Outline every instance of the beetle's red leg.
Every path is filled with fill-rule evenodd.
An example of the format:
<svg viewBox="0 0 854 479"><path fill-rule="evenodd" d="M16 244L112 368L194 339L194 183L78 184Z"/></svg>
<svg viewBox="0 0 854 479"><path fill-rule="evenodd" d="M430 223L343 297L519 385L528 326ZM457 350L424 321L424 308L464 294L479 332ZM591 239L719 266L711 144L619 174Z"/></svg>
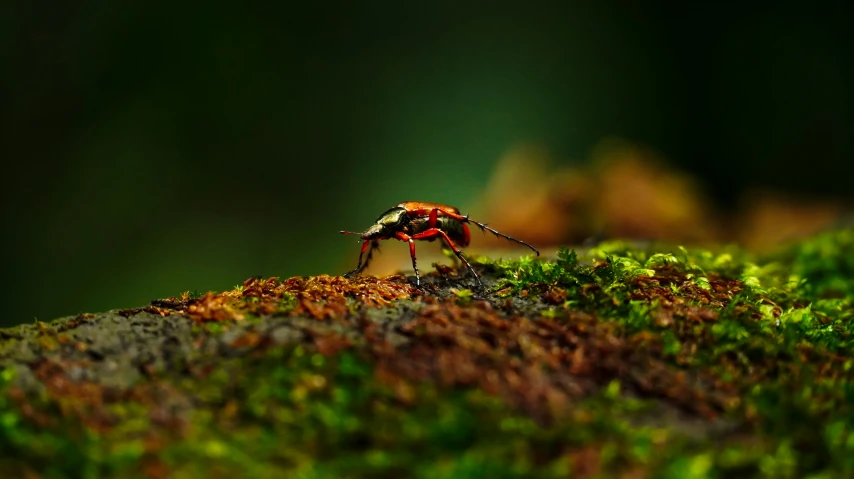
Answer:
<svg viewBox="0 0 854 479"><path fill-rule="evenodd" d="M453 250L453 246L450 244L443 238L442 240L444 244L448 249ZM458 258L456 259L452 259L454 266L457 267L461 264ZM444 245L442 250L444 255ZM468 235L466 231L467 237ZM465 225L462 226L466 227Z"/></svg>
<svg viewBox="0 0 854 479"><path fill-rule="evenodd" d="M376 239L372 240L365 240L361 248L359 259L358 263L356 268L342 275L344 277L348 277L354 274L358 274L366 268L368 264L371 260L374 249L378 250L379 246L379 242ZM363 264L362 259L366 251L369 253Z"/></svg>
<svg viewBox="0 0 854 479"><path fill-rule="evenodd" d="M402 232L397 232L395 238L401 241L408 242L411 256L412 263L416 278L416 286L420 288L420 275L417 267L416 260L415 247L414 238Z"/></svg>
<svg viewBox="0 0 854 479"><path fill-rule="evenodd" d="M440 210L437 208L435 208L430 211L428 222L428 227L431 228L435 228L437 223L438 211Z"/></svg>
<svg viewBox="0 0 854 479"><path fill-rule="evenodd" d="M472 266L447 234L442 230L438 228L431 228L419 233L411 236L411 239L424 239L436 236L441 236L451 248L458 258L462 260L470 271L481 288L485 287L476 272ZM413 250L414 252L414 245Z"/></svg>
<svg viewBox="0 0 854 479"><path fill-rule="evenodd" d="M438 208L434 208L429 212L428 223L428 228L435 228L438 220L438 212L441 210ZM470 234L466 225L464 223L463 226L465 237L465 244L469 244L468 243L470 239ZM454 245L448 244L448 242L443 239L444 243L447 244L450 249L454 250ZM454 264L458 267L459 262L455 260Z"/></svg>
<svg viewBox="0 0 854 479"><path fill-rule="evenodd" d="M444 215L463 222L466 223L471 223L477 225L480 229L489 231L497 236L519 243L531 249L539 256L539 251L528 243L501 233L485 224L469 219L468 215L464 216L436 208L431 213L431 220L432 222L434 212L440 212ZM435 223L431 223L432 228Z"/></svg>

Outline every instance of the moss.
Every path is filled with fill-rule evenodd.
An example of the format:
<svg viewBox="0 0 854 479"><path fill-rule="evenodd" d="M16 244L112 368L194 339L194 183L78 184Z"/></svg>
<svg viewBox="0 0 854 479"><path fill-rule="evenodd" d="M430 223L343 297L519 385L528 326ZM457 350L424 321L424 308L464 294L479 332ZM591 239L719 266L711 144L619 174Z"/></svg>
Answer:
<svg viewBox="0 0 854 479"><path fill-rule="evenodd" d="M468 275L425 274L425 289L417 291L402 278L251 278L231 291L168 298L139 309L70 318L0 331L0 470L5 476L76 477L529 477L843 477L854 474L854 357L852 350L854 279L854 234L847 230L826 233L770 255L753 255L732 247L709 250L654 244L606 243L585 251L561 250L556 260L477 261L494 294L475 293ZM124 380L109 379L115 369Z"/></svg>
<svg viewBox="0 0 854 479"><path fill-rule="evenodd" d="M10 453L26 453L28 460L21 468L48 476L76 475L83 471L104 475L140 473L153 454L178 477L224 477L235 474L251 477L297 476L301 477L454 477L487 475L498 477L564 477L574 467L611 469L650 461L663 433L647 428L631 429L627 421L644 406L640 401L622 399L613 386L577 405L572 414L554 428L541 428L531 418L515 413L501 400L476 389L441 391L434 383L399 381L389 386L367 359L349 351L327 357L300 346L275 349L256 359L225 361L217 372L199 380L160 379L173 385L175 395L193 396L199 405L187 416L187 426L181 434L162 428L153 430L171 440L162 445L154 441L146 407L133 402L115 403L106 408L122 421L100 433L83 432L72 462L43 460L65 456L73 443L58 434L34 450L31 441L43 441L36 429L21 422L17 416L3 422L13 434L4 445ZM591 465L588 457L574 457L570 449L593 442L602 448Z"/></svg>
<svg viewBox="0 0 854 479"><path fill-rule="evenodd" d="M512 287L507 293L559 285L571 291L567 309L582 308L617 326L617 337L643 337L643 347L659 350L672 367L699 369L711 372L717 384L737 392L736 401L727 409L728 417L755 425L763 434L765 457L755 459L754 469L774 477L799 476L820 471L854 471L854 414L850 408L854 402L854 359L851 355L854 324L851 302L854 295L854 232L844 229L825 234L766 257L754 257L742 251L690 251L682 247L656 252L633 248L619 242L602 245L589 251L590 264L580 264L574 251L561 250L556 263L539 265L529 260L494 263L504 277L501 283ZM727 456L703 455L704 470L715 471L732 461L732 452Z"/></svg>

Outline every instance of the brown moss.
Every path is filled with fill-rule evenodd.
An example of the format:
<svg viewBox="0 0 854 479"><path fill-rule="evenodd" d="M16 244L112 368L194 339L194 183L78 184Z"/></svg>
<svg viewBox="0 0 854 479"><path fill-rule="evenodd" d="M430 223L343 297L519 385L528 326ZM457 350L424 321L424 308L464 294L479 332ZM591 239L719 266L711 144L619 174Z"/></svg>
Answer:
<svg viewBox="0 0 854 479"><path fill-rule="evenodd" d="M87 362L61 362L43 358L31 367L35 375L44 385L49 398L59 405L61 416L79 418L86 427L104 433L116 426L123 418L108 411L106 405L131 402L145 405L150 414L149 418L153 424L157 424L172 432L181 432L186 426L181 415L176 413L170 406L174 405L174 400L166 400L167 396L174 399L180 396L176 390L167 384L155 381L144 383L126 390L103 386L91 381L74 379L71 371L76 368L87 368L91 364ZM189 404L186 400L182 400L188 409Z"/></svg>
<svg viewBox="0 0 854 479"><path fill-rule="evenodd" d="M639 276L633 279L631 292L629 296L629 300L642 300L650 302L655 300L671 314L697 321L716 320L717 314L710 308L719 309L725 307L737 295L745 289L742 281L722 278L715 274L711 274L707 277L709 289L703 288L686 274L671 266L656 267L654 276Z"/></svg>
<svg viewBox="0 0 854 479"><path fill-rule="evenodd" d="M171 314L183 314L198 322L219 322L245 319L247 315L267 315L286 312L292 315L301 315L320 319L341 318L349 312L348 300L354 300L371 307L385 306L394 300L407 299L421 294L420 290L410 285L403 276L380 278L366 276L350 279L337 276L321 275L310 277L296 277L281 281L278 277L264 278L253 277L246 280L241 287L219 293L207 293L198 299L190 299L187 292L182 297L155 301L152 306L121 311L127 316L143 311L162 315ZM286 304L292 299L297 300L295 305Z"/></svg>
<svg viewBox="0 0 854 479"><path fill-rule="evenodd" d="M389 383L427 380L445 387L474 386L502 397L542 422L547 422L570 411L574 402L593 394L614 377L626 378L629 386L652 396L665 397L684 408L712 419L732 402L734 392L715 391L713 378L674 369L661 356L657 341L652 347L640 344L633 338L620 338L612 324L599 322L589 314L574 311L564 317L532 319L516 316L507 319L499 316L486 301L463 307L448 299L422 308L414 320L400 326L396 331L413 338L411 342L396 349L380 341L373 344L379 376ZM382 338L366 331L365 338ZM405 401L408 391L398 394Z"/></svg>

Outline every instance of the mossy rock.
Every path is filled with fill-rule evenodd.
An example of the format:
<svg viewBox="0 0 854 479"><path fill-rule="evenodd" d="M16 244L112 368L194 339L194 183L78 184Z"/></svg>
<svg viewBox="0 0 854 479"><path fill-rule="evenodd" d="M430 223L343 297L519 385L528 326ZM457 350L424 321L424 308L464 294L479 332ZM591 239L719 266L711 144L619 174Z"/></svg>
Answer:
<svg viewBox="0 0 854 479"><path fill-rule="evenodd" d="M72 317L0 330L0 476L5 477L371 477L676 477L854 477L854 298L854 230L828 232L763 258L730 247L715 251L612 242L579 252L563 249L556 260L523 259L516 261L477 259L475 264L489 291L479 291L465 269L430 273L419 290L405 277L251 278L233 290L157 300L147 307Z"/></svg>

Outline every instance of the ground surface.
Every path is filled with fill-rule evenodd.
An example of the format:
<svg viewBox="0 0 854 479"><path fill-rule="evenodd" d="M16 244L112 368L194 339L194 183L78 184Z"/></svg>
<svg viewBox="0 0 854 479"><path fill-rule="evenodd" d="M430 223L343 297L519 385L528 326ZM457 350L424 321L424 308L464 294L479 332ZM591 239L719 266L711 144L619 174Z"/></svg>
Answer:
<svg viewBox="0 0 854 479"><path fill-rule="evenodd" d="M4 477L649 477L844 477L854 475L854 307L854 230L827 233L767 257L754 257L736 249L706 251L656 245L638 248L612 242L581 252L563 250L556 261L478 261L477 267L490 291L477 291L467 272L444 267L424 277L425 286L419 291L404 276L370 277L251 278L231 291L167 298L143 308L84 315L0 330L0 474Z"/></svg>

